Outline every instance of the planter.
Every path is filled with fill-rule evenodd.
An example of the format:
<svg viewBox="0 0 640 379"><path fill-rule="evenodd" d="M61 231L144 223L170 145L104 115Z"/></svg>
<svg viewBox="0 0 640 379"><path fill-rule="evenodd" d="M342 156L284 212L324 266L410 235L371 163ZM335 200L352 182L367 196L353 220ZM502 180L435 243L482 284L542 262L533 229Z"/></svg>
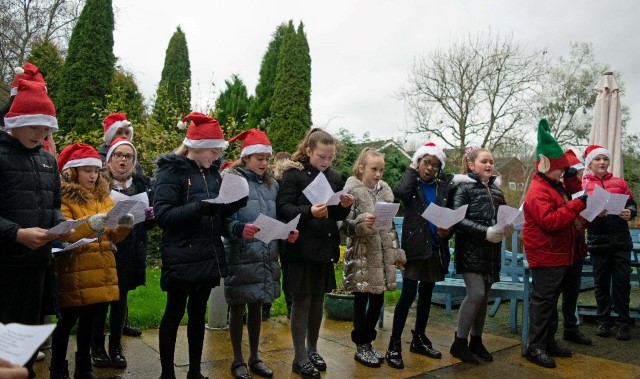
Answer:
<svg viewBox="0 0 640 379"><path fill-rule="evenodd" d="M354 303L354 295L348 294L327 293L325 296L325 309L327 313L327 318L335 320L346 321L353 321Z"/></svg>

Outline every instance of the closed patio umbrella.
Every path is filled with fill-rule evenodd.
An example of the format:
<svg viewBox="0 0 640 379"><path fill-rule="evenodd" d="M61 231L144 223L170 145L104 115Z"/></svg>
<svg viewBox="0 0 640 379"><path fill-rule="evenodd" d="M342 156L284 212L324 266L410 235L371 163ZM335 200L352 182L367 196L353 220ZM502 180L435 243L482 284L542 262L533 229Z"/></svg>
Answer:
<svg viewBox="0 0 640 379"><path fill-rule="evenodd" d="M594 109L594 114L590 137L590 144L600 145L606 148L610 151L612 160L609 170L616 176L623 178L623 161L621 141L622 130L621 123L621 106L619 98L619 88L612 72L605 72L594 88L598 92Z"/></svg>

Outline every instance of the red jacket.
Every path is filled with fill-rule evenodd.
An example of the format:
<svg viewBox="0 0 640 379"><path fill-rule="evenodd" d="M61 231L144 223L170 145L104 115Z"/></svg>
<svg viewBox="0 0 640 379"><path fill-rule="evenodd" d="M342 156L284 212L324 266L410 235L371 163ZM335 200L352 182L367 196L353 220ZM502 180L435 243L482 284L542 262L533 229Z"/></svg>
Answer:
<svg viewBox="0 0 640 379"><path fill-rule="evenodd" d="M584 236L579 234L576 223L576 219L585 206L582 200L576 199L566 202L565 199L557 189L553 187L550 181L537 174L533 178L532 182L525 198L524 206L525 222L523 228L523 241L526 257L531 268L568 266L572 264L581 249L578 245L579 237L584 241ZM559 187L563 184L558 182Z"/></svg>

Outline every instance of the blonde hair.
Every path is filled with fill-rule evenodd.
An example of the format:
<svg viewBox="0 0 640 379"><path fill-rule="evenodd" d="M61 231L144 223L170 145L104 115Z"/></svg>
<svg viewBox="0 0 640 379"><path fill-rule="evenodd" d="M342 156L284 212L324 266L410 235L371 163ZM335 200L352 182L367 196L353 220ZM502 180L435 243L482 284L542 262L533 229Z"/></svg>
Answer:
<svg viewBox="0 0 640 379"><path fill-rule="evenodd" d="M490 153L488 154L494 155L489 149L485 148L479 148L469 147L465 152L462 158L462 161L460 173L465 174L469 172L469 167L468 162L475 162L480 153L485 152Z"/></svg>
<svg viewBox="0 0 640 379"><path fill-rule="evenodd" d="M306 148L315 149L319 143L330 145L336 145L336 140L332 135L320 128L312 128L305 136L301 142L298 146L296 152L292 155L291 160L300 162L304 161L308 161L309 157L306 153Z"/></svg>
<svg viewBox="0 0 640 379"><path fill-rule="evenodd" d="M174 150L174 152L176 155L187 156L189 149L186 145L182 144L179 147Z"/></svg>
<svg viewBox="0 0 640 379"><path fill-rule="evenodd" d="M367 162L370 157L380 157L384 159L384 154L380 152L369 147L364 147L361 151L359 155L356 160L352 169L352 176L356 177L357 179L362 180L362 174L359 169L359 166L365 166Z"/></svg>

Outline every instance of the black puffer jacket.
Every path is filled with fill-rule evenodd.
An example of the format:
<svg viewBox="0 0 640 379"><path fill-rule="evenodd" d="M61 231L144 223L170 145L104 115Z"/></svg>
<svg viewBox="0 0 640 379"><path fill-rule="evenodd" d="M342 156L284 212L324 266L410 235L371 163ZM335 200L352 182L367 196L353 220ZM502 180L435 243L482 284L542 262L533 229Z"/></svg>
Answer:
<svg viewBox="0 0 640 379"><path fill-rule="evenodd" d="M291 161L289 169L284 172L276 202L278 217L284 222L288 222L300 214L300 218L298 226L299 236L295 244L286 244L284 252L288 262L321 262L326 263L339 261L339 254L340 236L336 222L345 219L351 208L344 208L340 204L328 207L328 218L314 218L311 212L311 204L302 191L315 179L320 172L307 162L301 163ZM338 172L330 168L323 172L334 192L342 190L344 185Z"/></svg>
<svg viewBox="0 0 640 379"><path fill-rule="evenodd" d="M149 220L136 224L133 228L131 232L124 240L117 244L117 254L115 254L118 277L118 285L121 290L133 290L137 287L146 284L146 262L148 242L147 231L155 225L155 221ZM117 191L126 195L131 196L145 192L149 197L149 203L153 205L153 193L150 189L150 182L149 178L143 175L136 174L132 179L132 185L126 190L120 190L112 189L112 191Z"/></svg>
<svg viewBox="0 0 640 379"><path fill-rule="evenodd" d="M412 168L407 168L404 174L393 189L394 196L402 201L405 213L402 230L402 249L405 251L407 262L429 259L432 255L432 247L434 244L428 221L421 216L424 211L427 207L427 201L423 191L418 182L418 172ZM436 204L440 206L446 206L451 186L451 175L437 178L436 199ZM439 244L440 262L445 273L447 272L450 259L450 254L447 239L440 239Z"/></svg>
<svg viewBox="0 0 640 379"><path fill-rule="evenodd" d="M65 220L60 210L61 198L60 176L55 158L39 146L33 149L28 149L15 138L4 131L0 131L0 265L7 267L13 265L22 267L33 265L46 265L50 263L51 257L51 244L47 244L39 248L33 250L16 242L17 231L21 228L39 227L44 229L48 229Z"/></svg>
<svg viewBox="0 0 640 379"><path fill-rule="evenodd" d="M456 269L457 273L469 272L485 274L490 274L494 281L498 281L501 265L501 243L492 243L486 240L486 234L488 227L495 224L498 206L506 204L504 196L499 187L499 180L495 176L491 177L487 185L483 184L479 176L473 173L465 175L454 175L454 188L451 198L451 208L456 209L466 204L468 208L464 219L453 227L455 234L455 257Z"/></svg>
<svg viewBox="0 0 640 379"><path fill-rule="evenodd" d="M162 240L162 265L161 286L162 290L181 289L191 286L215 286L226 273L225 253L221 237L222 220L238 210L229 205L220 205L219 212L214 216L199 216L197 209L198 203L203 200L218 197L221 178L217 164L207 169L200 169L195 161L180 155L168 154L159 158L157 162L158 168L155 175L154 208L157 223L163 231Z"/></svg>

